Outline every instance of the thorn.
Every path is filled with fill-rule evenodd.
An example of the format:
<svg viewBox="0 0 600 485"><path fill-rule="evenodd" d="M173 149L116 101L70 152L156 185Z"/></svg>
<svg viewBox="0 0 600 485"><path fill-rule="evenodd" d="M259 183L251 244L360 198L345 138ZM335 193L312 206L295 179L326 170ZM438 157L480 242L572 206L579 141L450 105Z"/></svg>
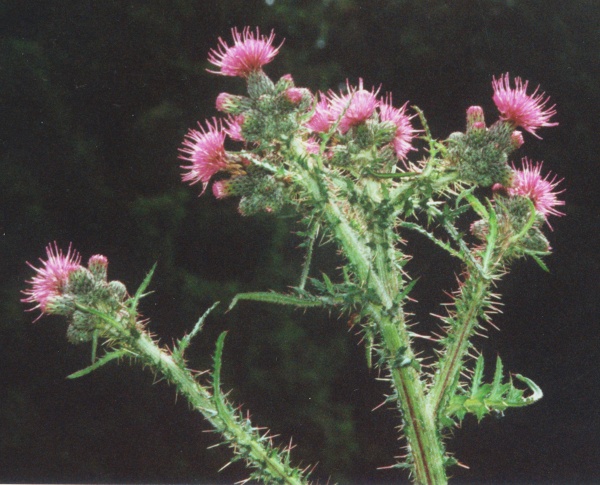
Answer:
<svg viewBox="0 0 600 485"><path fill-rule="evenodd" d="M230 461L218 470L219 474L221 472L232 464L232 461Z"/></svg>

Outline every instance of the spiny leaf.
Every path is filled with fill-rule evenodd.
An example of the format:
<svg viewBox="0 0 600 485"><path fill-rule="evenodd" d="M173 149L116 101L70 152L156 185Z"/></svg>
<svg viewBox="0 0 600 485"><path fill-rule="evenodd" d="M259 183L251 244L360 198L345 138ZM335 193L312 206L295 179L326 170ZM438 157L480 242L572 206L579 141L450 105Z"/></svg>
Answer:
<svg viewBox="0 0 600 485"><path fill-rule="evenodd" d="M496 213L488 199L489 216L488 221L488 233L486 237L486 249L485 253L483 257L483 263L482 265L485 273L483 276L489 277L489 268L492 263L492 257L494 250L496 246L496 242L498 233L498 229Z"/></svg>
<svg viewBox="0 0 600 485"><path fill-rule="evenodd" d="M473 375L471 389L463 392L452 397L446 408L445 414L440 420L440 425L444 427L449 426L454 416L462 421L467 413L473 413L479 421L486 415L492 412L498 412L502 413L505 409L513 407L523 407L535 403L544 395L541 390L532 380L516 374L515 378L526 384L532 393L529 397L523 397L526 390L515 388L511 379L503 383L503 364L498 356L493 380L491 384L487 383L482 384L483 370L483 357L480 355L477 361Z"/></svg>
<svg viewBox="0 0 600 485"><path fill-rule="evenodd" d="M464 197L469 203L477 213L482 218L487 221L489 219L489 215L483 204L471 193L465 193Z"/></svg>
<svg viewBox="0 0 600 485"><path fill-rule="evenodd" d="M148 294L144 293L149 285L158 263L155 263L144 279L133 297L128 300L128 303L132 311L136 311L140 299Z"/></svg>
<svg viewBox="0 0 600 485"><path fill-rule="evenodd" d="M324 283L325 283L327 290L331 295L334 295L335 293L335 289L333 284L330 279L327 275L326 273L322 273Z"/></svg>
<svg viewBox="0 0 600 485"><path fill-rule="evenodd" d="M173 353L179 357L179 358L183 358L183 354L189 345L192 339L199 333L203 326L205 320L212 311L220 302L215 302L199 319L190 333L186 335L175 345Z"/></svg>
<svg viewBox="0 0 600 485"><path fill-rule="evenodd" d="M501 398L503 391L502 387L503 369L503 365L501 360L498 355L497 359L495 372L492 384L492 388L489 397L490 399L495 400Z"/></svg>
<svg viewBox="0 0 600 485"><path fill-rule="evenodd" d="M81 370L67 376L68 379L73 379L81 377L86 375L90 373L109 362L115 359L117 359L129 353L127 350L122 349L120 350L116 350L108 353L98 360L91 365Z"/></svg>
<svg viewBox="0 0 600 485"><path fill-rule="evenodd" d="M416 278L408 283L404 288L403 291L394 299L398 302L400 302L406 298L416 284L420 278Z"/></svg>
<svg viewBox="0 0 600 485"><path fill-rule="evenodd" d="M314 247L314 243L317 237L319 230L320 226L317 222L311 227L309 235L307 234L308 238L306 242L304 243L307 248L306 258L303 266L299 286L299 288L304 289L307 281L313 254Z"/></svg>
<svg viewBox="0 0 600 485"><path fill-rule="evenodd" d="M471 395L476 394L482 382L484 366L484 362L483 355L480 354L477 360L472 380Z"/></svg>
<svg viewBox="0 0 600 485"><path fill-rule="evenodd" d="M461 253L453 248L447 243L443 241L427 230L419 225L408 221L404 221L399 224L400 226L408 229L413 230L422 234L432 241L437 245L445 250L450 254L460 259L464 259Z"/></svg>
<svg viewBox="0 0 600 485"><path fill-rule="evenodd" d="M530 209L530 214L528 220L521 230L515 235L511 237L511 243L519 241L522 237L526 235L528 231L532 228L536 220L536 216L537 214L533 202L529 198L525 198L528 204Z"/></svg>
<svg viewBox="0 0 600 485"><path fill-rule="evenodd" d="M525 405L531 404L538 401L543 397L543 393L540 387L536 384L530 379L523 376L519 374L515 374L515 378L526 384L532 392L532 395L525 399L526 403Z"/></svg>
<svg viewBox="0 0 600 485"><path fill-rule="evenodd" d="M227 335L227 331L223 331L219 336L216 343L214 359L213 380L213 389L214 395L217 399L217 401L221 401L220 378L221 374L222 358L222 354L224 346L224 341Z"/></svg>
<svg viewBox="0 0 600 485"><path fill-rule="evenodd" d="M529 251L525 251L525 253L531 257L540 267L540 268L546 272L550 272L549 268L547 266L543 261L538 255L534 253Z"/></svg>
<svg viewBox="0 0 600 485"><path fill-rule="evenodd" d="M249 293L241 293L236 295L233 299L228 309L228 311L234 308L238 301L247 300L271 303L283 305L290 305L300 307L317 307L326 306L327 304L324 300L315 298L313 299L308 299L290 295L286 295L273 292L251 292Z"/></svg>
<svg viewBox="0 0 600 485"><path fill-rule="evenodd" d="M380 173L369 170L365 171L371 176L376 178L389 179L401 178L414 177L420 174L414 172L407 172L385 173Z"/></svg>

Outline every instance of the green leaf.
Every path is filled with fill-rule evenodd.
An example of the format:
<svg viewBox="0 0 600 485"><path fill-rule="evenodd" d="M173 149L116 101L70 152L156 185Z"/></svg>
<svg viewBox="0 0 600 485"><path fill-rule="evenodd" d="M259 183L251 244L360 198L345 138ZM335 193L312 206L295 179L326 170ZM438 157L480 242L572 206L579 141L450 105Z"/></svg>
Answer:
<svg viewBox="0 0 600 485"><path fill-rule="evenodd" d="M528 197L526 200L530 208L530 215L527 222L519 232L515 235L511 237L511 243L517 242L519 240L528 233L528 232L533 226L536 220L537 213L536 212L535 207L532 201Z"/></svg>
<svg viewBox="0 0 600 485"><path fill-rule="evenodd" d="M486 251L482 258L483 276L489 279L489 269L493 264L492 259L497 239L498 229L496 213L488 199L489 214L488 221L488 232L486 238Z"/></svg>
<svg viewBox="0 0 600 485"><path fill-rule="evenodd" d="M501 398L503 391L502 387L503 369L503 365L501 360L498 355L497 359L495 372L490 393L489 398L493 400Z"/></svg>
<svg viewBox="0 0 600 485"><path fill-rule="evenodd" d="M408 172L386 173L381 173L375 172L371 170L367 170L368 175L376 178L387 179L405 178L418 176L419 174L415 172Z"/></svg>
<svg viewBox="0 0 600 485"><path fill-rule="evenodd" d="M476 394L482 382L484 366L484 362L483 355L480 354L477 360L472 380L471 395Z"/></svg>
<svg viewBox="0 0 600 485"><path fill-rule="evenodd" d="M540 257L532 252L526 251L524 252L531 257L540 267L540 268L546 272L550 272L549 268L547 266Z"/></svg>
<svg viewBox="0 0 600 485"><path fill-rule="evenodd" d="M530 379L523 376L519 374L515 374L515 378L526 384L532 392L532 395L525 399L526 403L525 405L528 405L538 401L543 397L543 393L540 387L536 384Z"/></svg>
<svg viewBox="0 0 600 485"><path fill-rule="evenodd" d="M137 307L140 299L149 294L144 292L149 285L158 263L155 263L144 279L133 297L128 300L129 307L133 311L137 311Z"/></svg>
<svg viewBox="0 0 600 485"><path fill-rule="evenodd" d="M214 360L213 381L213 385L214 395L216 396L221 394L220 387L220 381L222 362L222 354L224 346L224 342L227 335L227 331L223 331L219 336L217 340L215 351Z"/></svg>
<svg viewBox="0 0 600 485"><path fill-rule="evenodd" d="M228 311L234 308L238 301L247 300L271 303L275 304L296 306L297 307L318 307L327 306L327 302L325 300L316 298L308 299L291 295L286 295L273 292L251 292L249 293L241 293L236 295L229 306Z"/></svg>
<svg viewBox="0 0 600 485"><path fill-rule="evenodd" d="M416 278L408 283L404 288L402 292L395 298L395 301L399 303L400 302L406 298L416 284L420 278Z"/></svg>
<svg viewBox="0 0 600 485"><path fill-rule="evenodd" d="M507 382L503 382L503 365L501 360L498 356L492 384L482 382L483 378L484 362L481 354L477 360L471 382L471 388L461 391L450 399L440 420L440 426L446 427L456 418L461 422L468 412L475 415L479 421L486 415L495 412L502 413L505 409L513 407L523 407L537 402L543 395L542 391L533 381L520 375L515 375L516 379L526 384L532 394L524 398L525 390L514 387L512 379Z"/></svg>
<svg viewBox="0 0 600 485"><path fill-rule="evenodd" d="M189 345L191 341L201 330L203 326L205 320L212 311L220 302L215 302L199 319L190 333L186 335L175 345L173 353L178 357L182 359L185 351Z"/></svg>
<svg viewBox="0 0 600 485"><path fill-rule="evenodd" d="M326 286L328 292L332 295L336 294L335 293L335 289L333 284L327 274L323 273L322 272L323 279Z"/></svg>
<svg viewBox="0 0 600 485"><path fill-rule="evenodd" d="M91 365L81 370L67 376L68 379L73 379L81 377L86 375L99 368L112 360L117 359L129 353L127 350L122 349L107 353L101 358L95 362Z"/></svg>
<svg viewBox="0 0 600 485"><path fill-rule="evenodd" d="M487 221L490 217L487 211L482 203L471 193L467 193L463 196L469 203L477 213L482 218Z"/></svg>

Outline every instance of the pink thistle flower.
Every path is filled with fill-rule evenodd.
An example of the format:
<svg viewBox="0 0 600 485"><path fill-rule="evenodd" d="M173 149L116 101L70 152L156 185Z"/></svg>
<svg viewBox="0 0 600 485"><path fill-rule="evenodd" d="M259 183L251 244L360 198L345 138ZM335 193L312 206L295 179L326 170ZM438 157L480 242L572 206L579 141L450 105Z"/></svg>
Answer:
<svg viewBox="0 0 600 485"><path fill-rule="evenodd" d="M385 122L393 122L396 126L396 132L392 144L397 157L402 160L405 159L408 152L414 149L411 144L416 132L410 121L413 117L406 114L407 102L400 108L396 108L392 106L392 97L389 93L385 99L379 103L379 113L380 121Z"/></svg>
<svg viewBox="0 0 600 485"><path fill-rule="evenodd" d="M236 116L229 116L225 121L225 126L223 130L232 140L237 141L245 141L242 132L242 128L244 121L244 115L238 115Z"/></svg>
<svg viewBox="0 0 600 485"><path fill-rule="evenodd" d="M558 211L555 207L560 205L564 205L564 201L558 200L557 195L565 191L563 190L556 192L554 190L562 180L556 180L556 176L551 177L549 173L545 178L541 176L542 162L537 163L535 165L526 158L522 159L523 168L519 170L513 167L514 172L511 186L507 188L509 195L527 197L533 202L535 209L547 219L547 216L552 215L560 216L565 214Z"/></svg>
<svg viewBox="0 0 600 485"><path fill-rule="evenodd" d="M557 121L550 124L549 119L556 114L555 105L547 108L546 106L549 100L544 93L538 93L539 85L530 96L527 94L528 80L524 84L519 76L515 80L515 87L513 90L510 86L509 74L507 73L497 80L494 78L492 84L494 91L493 100L501 114L501 119L512 122L515 126L519 126L538 138L541 138L534 132L541 127L549 127L558 125Z"/></svg>
<svg viewBox="0 0 600 485"><path fill-rule="evenodd" d="M31 303L36 305L30 310L40 309L41 313L38 319L45 313L50 313L49 306L54 299L62 295L67 284L71 273L81 268L81 257L77 252L72 250L71 243L66 254L60 250L55 241L54 245L50 244L46 247L47 260L40 259L42 266L37 268L28 262L27 264L36 271L36 275L30 280L25 282L32 286L22 292L27 297L21 300L23 303Z"/></svg>
<svg viewBox="0 0 600 485"><path fill-rule="evenodd" d="M340 133L344 134L352 127L363 123L372 116L379 103L378 102L376 96L378 92L373 90L370 92L363 88L363 79L360 77L358 88L351 87L347 81L348 94L340 95L330 92L331 103L330 108L332 114L335 119L341 118L339 124Z"/></svg>
<svg viewBox="0 0 600 485"><path fill-rule="evenodd" d="M316 106L313 114L310 120L304 125L308 128L315 132L321 133L325 133L329 131L335 120L331 112L328 98L323 93L319 93L319 101Z"/></svg>
<svg viewBox="0 0 600 485"><path fill-rule="evenodd" d="M217 74L229 76L237 76L246 78L253 72L261 70L262 66L272 61L279 51L281 44L277 47L273 47L274 35L273 30L269 37L261 36L258 27L255 33L251 32L250 27L245 27L241 33L235 28L232 29L232 33L234 44L230 47L220 36L218 49L210 49L208 57L209 62L220 68L220 71L208 71Z"/></svg>
<svg viewBox="0 0 600 485"><path fill-rule="evenodd" d="M183 144L183 148L179 149L182 154L178 157L191 163L185 166L180 167L188 171L182 175L182 181L188 182L192 185L199 182L203 183L205 189L207 184L215 173L227 168L227 154L224 148L224 143L226 135L222 128L220 121L213 118L213 125L208 120L206 130L198 123L200 130L190 129L186 135Z"/></svg>

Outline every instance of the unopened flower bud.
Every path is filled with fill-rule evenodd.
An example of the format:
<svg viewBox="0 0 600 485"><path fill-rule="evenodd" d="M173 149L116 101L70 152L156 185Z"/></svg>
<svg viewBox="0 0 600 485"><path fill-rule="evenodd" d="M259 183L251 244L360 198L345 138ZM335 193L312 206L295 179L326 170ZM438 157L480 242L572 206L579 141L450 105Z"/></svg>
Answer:
<svg viewBox="0 0 600 485"><path fill-rule="evenodd" d="M511 135L511 142L512 146L516 149L520 148L524 143L524 140L522 132L515 130Z"/></svg>
<svg viewBox="0 0 600 485"><path fill-rule="evenodd" d="M89 258L88 265L89 270L97 281L106 281L107 277L107 271L108 261L106 257L102 255L95 255Z"/></svg>
<svg viewBox="0 0 600 485"><path fill-rule="evenodd" d="M126 298L127 294L127 290L125 285L121 282L117 280L113 280L108 283L108 287L110 292L114 299L120 302Z"/></svg>
<svg viewBox="0 0 600 485"><path fill-rule="evenodd" d="M79 296L84 296L89 294L96 286L96 281L91 271L85 268L81 267L70 274L68 284L68 288L67 292Z"/></svg>
<svg viewBox="0 0 600 485"><path fill-rule="evenodd" d="M506 187L499 183L495 183L492 187L492 190L494 194L498 194L504 196L508 196L508 192L506 188Z"/></svg>
<svg viewBox="0 0 600 485"><path fill-rule="evenodd" d="M487 222L483 220L478 220L471 224L470 229L471 234L476 237L480 240L485 240L487 236L489 230L489 226Z"/></svg>
<svg viewBox="0 0 600 485"><path fill-rule="evenodd" d="M486 129L485 121L483 109L479 106L472 106L467 109L467 131Z"/></svg>
<svg viewBox="0 0 600 485"><path fill-rule="evenodd" d="M225 180L221 180L213 183L212 187L213 195L218 199L222 199L227 197L230 195L229 186L229 181Z"/></svg>
<svg viewBox="0 0 600 485"><path fill-rule="evenodd" d="M256 71L251 73L248 77L247 81L248 91L249 96L253 99L257 99L263 95L270 95L274 94L275 86L271 80L264 72L260 71Z"/></svg>
<svg viewBox="0 0 600 485"><path fill-rule="evenodd" d="M277 92L282 92L286 90L295 86L294 81L291 75L292 74L285 74L285 75L281 77L277 83L276 88L277 88Z"/></svg>
<svg viewBox="0 0 600 485"><path fill-rule="evenodd" d="M246 99L242 96L234 95L226 92L222 92L217 96L216 103L216 109L221 112L233 114L238 114L244 110L246 104L248 104Z"/></svg>
<svg viewBox="0 0 600 485"><path fill-rule="evenodd" d="M93 316L79 311L75 311L72 316L67 332L67 338L71 343L76 344L87 342L92 340L96 322Z"/></svg>
<svg viewBox="0 0 600 485"><path fill-rule="evenodd" d="M307 111L311 109L313 105L314 100L314 96L308 89L304 88L290 88L285 91L284 95L289 102L293 105L298 107L302 111Z"/></svg>

